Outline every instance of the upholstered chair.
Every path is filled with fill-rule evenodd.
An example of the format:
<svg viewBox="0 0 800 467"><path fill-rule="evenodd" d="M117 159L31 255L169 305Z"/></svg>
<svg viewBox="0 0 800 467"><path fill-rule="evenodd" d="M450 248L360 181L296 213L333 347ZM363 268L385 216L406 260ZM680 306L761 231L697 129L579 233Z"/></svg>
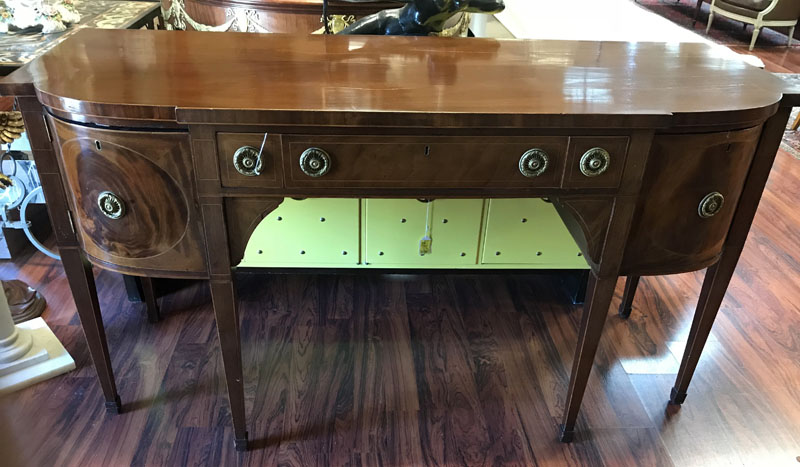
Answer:
<svg viewBox="0 0 800 467"><path fill-rule="evenodd" d="M754 29L749 49L752 50L762 27L769 27L782 26L790 28L787 46L791 45L793 32L800 16L800 0L712 0L706 32L707 34L710 29L714 16L719 15L753 25Z"/></svg>

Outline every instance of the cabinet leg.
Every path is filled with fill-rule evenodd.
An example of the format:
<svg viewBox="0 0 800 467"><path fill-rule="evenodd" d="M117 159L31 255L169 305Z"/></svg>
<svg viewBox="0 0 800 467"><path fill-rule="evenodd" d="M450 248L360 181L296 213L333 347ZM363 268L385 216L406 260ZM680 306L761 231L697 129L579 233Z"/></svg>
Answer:
<svg viewBox="0 0 800 467"><path fill-rule="evenodd" d="M116 387L98 300L92 268L78 248L74 247L61 247L59 250L66 275L72 292L84 333L105 399L106 411L118 414L121 410L121 401Z"/></svg>
<svg viewBox="0 0 800 467"><path fill-rule="evenodd" d="M702 4L704 0L697 0L694 16L693 17L692 28L694 28L698 19L698 17L702 7Z"/></svg>
<svg viewBox="0 0 800 467"><path fill-rule="evenodd" d="M589 268L584 270L578 270L568 275L563 281L566 290L570 300L573 305L580 305L584 304L586 296L587 285L590 272Z"/></svg>
<svg viewBox="0 0 800 467"><path fill-rule="evenodd" d="M669 403L675 405L681 404L686 400L687 390L710 332L719 308L725 295L729 283L735 270L736 260L723 262L722 260L707 270L701 291L699 300L690 331L675 384L671 391Z"/></svg>
<svg viewBox="0 0 800 467"><path fill-rule="evenodd" d="M688 387L695 371L702 351L724 297L742 251L775 157L791 111L790 107L781 107L764 125L763 133L736 209L720 260L714 265L707 269L687 343L676 380L670 396L670 404L681 404L685 401Z"/></svg>
<svg viewBox="0 0 800 467"><path fill-rule="evenodd" d="M150 323L155 323L159 322L161 318L152 278L148 277L141 277L140 279L142 287L143 296L146 307L147 316Z"/></svg>
<svg viewBox="0 0 800 467"><path fill-rule="evenodd" d="M232 279L228 278L223 280L214 278L210 282L211 294L223 359L224 370L234 429L236 450L243 451L247 449L248 441L248 434L246 430L242 362L237 304Z"/></svg>
<svg viewBox="0 0 800 467"><path fill-rule="evenodd" d="M616 277L598 279L593 271L590 276L587 294L587 299L579 330L579 339L574 359L566 402L563 422L561 426L560 441L565 442L572 442L575 424L601 335L603 326L607 315L616 284Z"/></svg>
<svg viewBox="0 0 800 467"><path fill-rule="evenodd" d="M641 276L628 276L619 310L619 316L626 320L630 316L632 309L632 304L638 285Z"/></svg>

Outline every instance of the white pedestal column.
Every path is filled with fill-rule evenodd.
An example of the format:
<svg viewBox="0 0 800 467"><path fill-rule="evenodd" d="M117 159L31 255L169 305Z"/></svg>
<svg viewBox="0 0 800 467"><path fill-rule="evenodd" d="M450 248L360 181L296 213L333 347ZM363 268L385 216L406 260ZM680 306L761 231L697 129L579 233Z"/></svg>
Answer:
<svg viewBox="0 0 800 467"><path fill-rule="evenodd" d="M488 16L487 14L472 14L470 20L470 28L473 33L475 37L487 37L486 26L487 26Z"/></svg>
<svg viewBox="0 0 800 467"><path fill-rule="evenodd" d="M36 318L15 326L7 302L5 295L0 287L0 394L11 392L64 373L75 368L75 362L46 324L41 318Z"/></svg>

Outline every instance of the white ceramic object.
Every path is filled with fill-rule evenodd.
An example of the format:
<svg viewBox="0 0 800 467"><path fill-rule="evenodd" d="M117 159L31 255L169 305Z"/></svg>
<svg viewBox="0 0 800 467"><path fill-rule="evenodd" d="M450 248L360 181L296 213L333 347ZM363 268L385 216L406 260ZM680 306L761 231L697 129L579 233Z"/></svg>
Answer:
<svg viewBox="0 0 800 467"><path fill-rule="evenodd" d="M67 372L75 368L74 361L57 338L49 328L42 318L36 318L14 326L9 307L4 293L0 293L0 395L27 387L33 384Z"/></svg>
<svg viewBox="0 0 800 467"><path fill-rule="evenodd" d="M69 24L80 22L80 15L74 7L71 0L0 0L0 13L4 12L11 17L3 18L0 22L0 32L8 32L9 28L25 29L40 26L45 34L65 31Z"/></svg>

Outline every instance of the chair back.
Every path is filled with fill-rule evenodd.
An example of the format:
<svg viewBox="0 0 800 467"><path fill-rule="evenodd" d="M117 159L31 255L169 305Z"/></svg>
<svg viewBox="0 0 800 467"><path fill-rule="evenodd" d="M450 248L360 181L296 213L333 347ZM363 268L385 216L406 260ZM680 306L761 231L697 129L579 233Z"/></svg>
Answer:
<svg viewBox="0 0 800 467"><path fill-rule="evenodd" d="M766 20L782 20L786 21L797 20L800 16L800 0L778 0L777 5L763 18Z"/></svg>

